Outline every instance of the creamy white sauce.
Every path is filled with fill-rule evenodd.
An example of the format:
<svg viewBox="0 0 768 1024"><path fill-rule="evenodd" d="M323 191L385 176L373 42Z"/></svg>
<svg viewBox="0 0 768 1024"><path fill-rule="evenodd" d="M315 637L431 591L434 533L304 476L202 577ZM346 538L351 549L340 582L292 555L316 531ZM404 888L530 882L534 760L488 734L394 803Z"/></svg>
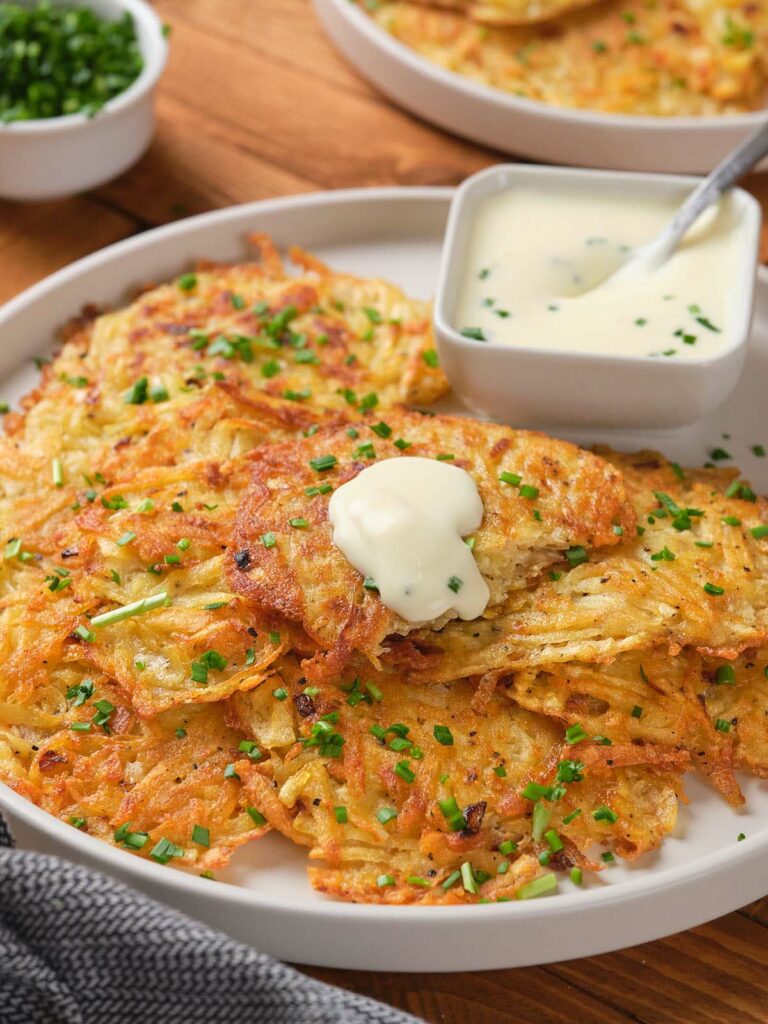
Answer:
<svg viewBox="0 0 768 1024"><path fill-rule="evenodd" d="M730 343L728 271L740 267L742 233L733 203L728 197L701 218L672 257L658 269L632 281L605 280L628 259L632 249L650 240L667 224L677 204L652 198L620 197L610 193L572 191L551 184L543 188L520 187L490 196L478 209L471 232L454 327L470 334L480 331L486 340L542 349L681 359L711 356Z"/></svg>
<svg viewBox="0 0 768 1024"><path fill-rule="evenodd" d="M331 497L328 512L333 531L333 543L363 576L375 582L382 602L407 622L426 622L454 613L463 619L474 619L483 613L491 593L476 564L472 551L463 539L481 525L484 508L473 479L464 469L422 457L397 457L375 463L338 488Z"/></svg>

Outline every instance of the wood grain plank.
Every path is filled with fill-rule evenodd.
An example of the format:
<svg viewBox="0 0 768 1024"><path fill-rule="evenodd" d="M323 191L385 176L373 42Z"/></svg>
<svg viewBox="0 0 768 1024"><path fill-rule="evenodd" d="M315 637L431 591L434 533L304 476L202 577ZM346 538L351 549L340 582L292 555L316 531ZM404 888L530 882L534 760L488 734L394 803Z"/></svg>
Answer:
<svg viewBox="0 0 768 1024"><path fill-rule="evenodd" d="M764 1024L768 1016L768 944L764 927L738 914L732 914L708 925L659 941L605 956L582 959L545 968L548 972L575 985L614 1008L618 1008L646 1024L742 1024Z"/></svg>
<svg viewBox="0 0 768 1024"><path fill-rule="evenodd" d="M461 974L402 974L344 971L302 967L303 972L327 982L376 998L421 1017L430 1024L558 1024L627 1024L635 1019L616 1008L608 1006L596 998L580 991L566 980L554 978L541 968L480 972Z"/></svg>
<svg viewBox="0 0 768 1024"><path fill-rule="evenodd" d="M3 271L0 277L0 303L48 274L85 255L134 233L136 229L136 222L87 199L78 197L62 201L27 205L0 201L0 265Z"/></svg>
<svg viewBox="0 0 768 1024"><path fill-rule="evenodd" d="M308 75L307 68L286 63L279 53L255 58L248 39L222 39L187 21L177 22L173 38L176 54L172 70L163 85L164 92L186 106L191 114L206 116L219 122L232 139L258 152L263 160L304 179L329 187L387 183L415 184L455 182L490 162L490 153L445 134L437 145L434 130L384 103L376 97L343 91L321 78ZM204 65L227 68L227 74L204 75L200 56L204 54Z"/></svg>
<svg viewBox="0 0 768 1024"><path fill-rule="evenodd" d="M207 35L216 37L231 45L240 45L245 41L256 63L265 57L303 70L306 82L321 80L336 84L343 90L373 95L376 91L339 56L321 30L313 11L310 0L251 0L245 4L242 0L156 0L154 5L159 14L171 27L174 49L178 43L174 33L179 24L193 24Z"/></svg>
<svg viewBox="0 0 768 1024"><path fill-rule="evenodd" d="M135 167L94 194L97 200L103 200L150 225L158 225L177 218L247 201L315 190L318 185L262 160L246 132L235 135L220 124L217 119L198 112L191 112L186 104L164 93L158 101L158 132L147 154Z"/></svg>
<svg viewBox="0 0 768 1024"><path fill-rule="evenodd" d="M768 895L762 899L742 909L739 913L753 921L765 927L768 927ZM764 941L768 942L768 935Z"/></svg>

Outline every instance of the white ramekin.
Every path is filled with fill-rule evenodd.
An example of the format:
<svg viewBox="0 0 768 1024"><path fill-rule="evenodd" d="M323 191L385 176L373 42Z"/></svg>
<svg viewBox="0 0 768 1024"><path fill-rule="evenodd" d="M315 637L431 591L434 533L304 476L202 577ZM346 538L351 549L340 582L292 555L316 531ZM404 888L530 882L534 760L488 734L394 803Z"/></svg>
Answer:
<svg viewBox="0 0 768 1024"><path fill-rule="evenodd" d="M154 93L167 59L167 47L160 19L144 0L88 0L98 14L108 18L118 18L126 11L132 16L144 60L143 70L129 88L112 99L94 117L78 114L0 125L0 197L18 200L46 200L73 194L98 186L122 173L140 157L149 144L154 128Z"/></svg>
<svg viewBox="0 0 768 1024"><path fill-rule="evenodd" d="M611 172L530 165L497 165L468 178L455 194L449 216L435 306L434 322L441 363L455 391L470 408L481 414L513 425L543 427L671 428L691 424L727 399L742 371L751 321L761 219L759 203L743 189L734 189L735 208L745 235L738 265L723 267L722 287L727 291L733 328L731 343L713 356L674 361L634 356L551 350L495 342L480 342L463 337L457 328L456 311L474 212L488 196L521 185L534 186L545 177L551 183L560 181L570 189L600 189L631 198L656 196L681 202L700 179L675 175Z"/></svg>

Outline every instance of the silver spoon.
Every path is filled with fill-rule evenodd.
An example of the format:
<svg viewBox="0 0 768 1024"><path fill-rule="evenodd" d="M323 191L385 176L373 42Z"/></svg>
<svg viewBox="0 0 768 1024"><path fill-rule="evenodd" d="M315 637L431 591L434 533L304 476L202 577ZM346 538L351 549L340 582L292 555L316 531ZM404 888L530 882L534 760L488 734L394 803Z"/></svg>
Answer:
<svg viewBox="0 0 768 1024"><path fill-rule="evenodd" d="M634 280L658 269L674 252L687 232L704 210L720 199L724 192L768 154L768 120L741 143L694 189L659 235L636 249L625 264L608 279L615 282L625 282Z"/></svg>

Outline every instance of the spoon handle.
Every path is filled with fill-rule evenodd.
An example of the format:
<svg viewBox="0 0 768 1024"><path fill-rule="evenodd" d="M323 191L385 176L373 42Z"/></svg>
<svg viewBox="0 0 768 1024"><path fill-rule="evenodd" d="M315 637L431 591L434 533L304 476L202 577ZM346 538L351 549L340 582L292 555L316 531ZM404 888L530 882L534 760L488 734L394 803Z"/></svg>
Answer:
<svg viewBox="0 0 768 1024"><path fill-rule="evenodd" d="M694 190L680 207L668 226L669 250L674 250L679 242L701 213L741 177L755 166L768 152L768 119L735 149L728 154L724 159Z"/></svg>

